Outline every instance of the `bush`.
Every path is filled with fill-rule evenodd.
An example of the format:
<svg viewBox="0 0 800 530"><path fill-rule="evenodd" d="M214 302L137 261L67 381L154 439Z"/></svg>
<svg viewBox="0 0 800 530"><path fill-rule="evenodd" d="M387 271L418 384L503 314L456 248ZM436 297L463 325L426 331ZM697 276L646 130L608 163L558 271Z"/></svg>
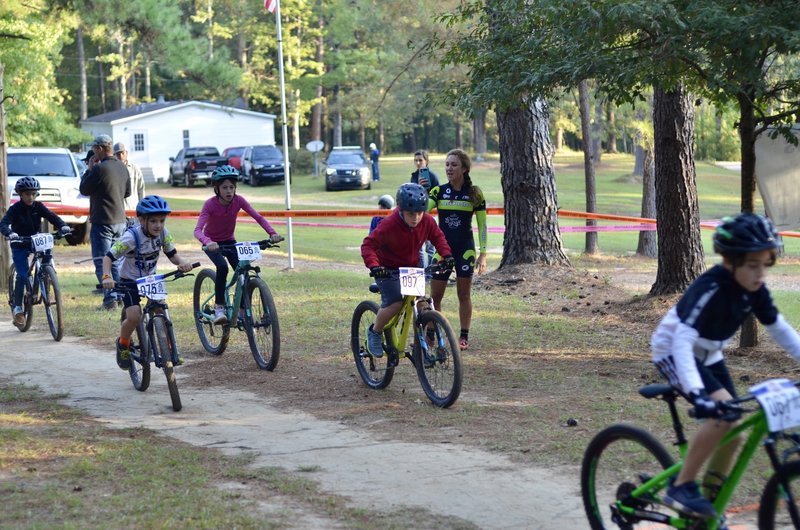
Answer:
<svg viewBox="0 0 800 530"><path fill-rule="evenodd" d="M314 170L314 162L313 153L301 148L298 150L290 148L289 155L292 175L312 175Z"/></svg>

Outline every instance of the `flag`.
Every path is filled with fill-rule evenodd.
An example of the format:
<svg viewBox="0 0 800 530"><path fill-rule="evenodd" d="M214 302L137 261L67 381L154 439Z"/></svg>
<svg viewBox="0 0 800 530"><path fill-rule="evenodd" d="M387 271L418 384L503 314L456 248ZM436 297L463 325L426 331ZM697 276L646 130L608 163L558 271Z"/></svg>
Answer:
<svg viewBox="0 0 800 530"><path fill-rule="evenodd" d="M264 9L270 13L274 13L276 9L278 0L265 0L264 3Z"/></svg>

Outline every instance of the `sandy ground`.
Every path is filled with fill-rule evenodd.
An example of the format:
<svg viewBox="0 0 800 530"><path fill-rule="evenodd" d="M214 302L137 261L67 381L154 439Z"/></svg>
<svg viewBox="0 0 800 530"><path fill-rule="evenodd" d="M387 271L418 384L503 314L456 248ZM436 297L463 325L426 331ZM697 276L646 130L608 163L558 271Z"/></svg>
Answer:
<svg viewBox="0 0 800 530"><path fill-rule="evenodd" d="M579 529L587 527L580 499L577 469L557 472L514 464L505 457L454 444L431 445L380 441L367 432L355 431L335 422L318 420L302 411L278 409L267 399L234 389L203 391L188 388L182 392L183 410L178 413L172 411L164 377L154 370L150 389L143 394L134 390L126 373L117 369L112 353L88 347L83 340L69 337L56 344L40 321L23 335L7 322L0 322L0 375L28 385L37 385L47 393L68 393L62 403L83 410L112 428L144 427L191 444L219 449L227 454L255 453L258 466L277 466L293 471L311 466L319 470L312 475L324 490L346 497L354 507L392 510L402 506L426 508L436 513L460 518L483 528L526 529Z"/></svg>

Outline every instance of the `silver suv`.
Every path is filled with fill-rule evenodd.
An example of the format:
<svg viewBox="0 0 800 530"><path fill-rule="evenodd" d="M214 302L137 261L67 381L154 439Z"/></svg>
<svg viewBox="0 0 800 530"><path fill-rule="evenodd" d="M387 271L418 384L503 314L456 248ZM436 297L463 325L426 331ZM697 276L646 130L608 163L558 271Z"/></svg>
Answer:
<svg viewBox="0 0 800 530"><path fill-rule="evenodd" d="M24 176L32 176L38 180L41 187L38 200L48 205L89 208L89 198L79 193L80 174L76 163L70 151L65 148L9 148L7 168L8 172L8 189L13 191L17 179ZM81 215L66 215L58 214L73 230L72 234L66 238L70 245L75 245L88 241L89 233L88 213ZM11 202L19 201L19 196L14 192L11 196Z"/></svg>
<svg viewBox="0 0 800 530"><path fill-rule="evenodd" d="M346 189L371 189L372 176L371 171L371 164L362 151L358 146L333 147L326 160L326 191Z"/></svg>

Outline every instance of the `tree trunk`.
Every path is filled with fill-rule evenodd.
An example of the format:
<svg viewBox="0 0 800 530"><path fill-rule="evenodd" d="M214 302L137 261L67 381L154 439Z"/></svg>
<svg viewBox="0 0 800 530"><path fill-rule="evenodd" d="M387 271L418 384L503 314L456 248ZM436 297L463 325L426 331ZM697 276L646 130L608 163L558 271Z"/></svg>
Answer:
<svg viewBox="0 0 800 530"><path fill-rule="evenodd" d="M546 103L542 98L528 96L522 107L506 111L497 111L501 165L501 179L504 197L506 231L504 237L503 254L499 268L519 264L534 263L569 266L569 260L563 251L557 215L558 208L554 170L552 162L553 150L549 133L549 114Z"/></svg>
<svg viewBox="0 0 800 530"><path fill-rule="evenodd" d="M555 138L555 151L557 152L563 150L564 136L564 131L563 127L557 127Z"/></svg>
<svg viewBox="0 0 800 530"><path fill-rule="evenodd" d="M644 176L645 149L637 142L634 148L634 161L633 176Z"/></svg>
<svg viewBox="0 0 800 530"><path fill-rule="evenodd" d="M755 151L755 129L756 125L754 109L751 94L738 94L737 98L740 112L739 127L739 133L741 148L741 211L751 213L755 212L755 192L756 188L755 169L756 158ZM740 347L755 347L758 343L758 325L752 314L742 323L740 338Z"/></svg>
<svg viewBox="0 0 800 530"><path fill-rule="evenodd" d="M145 79L145 97L147 101L152 101L151 80L151 62L149 53L145 52L144 57Z"/></svg>
<svg viewBox="0 0 800 530"><path fill-rule="evenodd" d="M98 89L100 98L101 106L101 113L107 112L107 101L106 94L105 77L103 67L103 63L98 60L96 62L98 70ZM98 47L97 58L103 55L102 49L100 45Z"/></svg>
<svg viewBox="0 0 800 530"><path fill-rule="evenodd" d="M80 120L86 120L88 117L88 92L86 68L86 61L82 28L79 26L76 31L76 44L78 59L80 90L79 100L80 108Z"/></svg>
<svg viewBox="0 0 800 530"><path fill-rule="evenodd" d="M615 120L615 115L614 104L610 101L606 101L606 119L608 140L607 141L607 152L614 154L618 152L617 147L617 136Z"/></svg>
<svg viewBox="0 0 800 530"><path fill-rule="evenodd" d="M681 293L704 269L702 243L700 233L695 166L693 156L693 108L691 98L683 86L668 92L656 87L654 91L653 119L654 125L655 177L658 248L658 266L656 280L649 293L653 295Z"/></svg>
<svg viewBox="0 0 800 530"><path fill-rule="evenodd" d="M335 84L333 91L333 145L334 147L342 145L342 116L338 98L339 86Z"/></svg>
<svg viewBox="0 0 800 530"><path fill-rule="evenodd" d="M385 140L385 132L384 123L383 119L379 119L378 124L378 139L377 143L380 147L379 148L382 154L388 153L388 148L387 144Z"/></svg>
<svg viewBox="0 0 800 530"><path fill-rule="evenodd" d="M588 83L584 80L579 83L579 104L583 150L584 154L585 182L586 213L596 213L596 202L595 169L592 150L593 146L590 121L591 122ZM593 231L587 231L585 235L585 254L594 255L599 253L597 233ZM596 219L586 219L586 227L593 227L597 225Z"/></svg>
<svg viewBox="0 0 800 530"><path fill-rule="evenodd" d="M323 136L322 132L323 112L323 99L324 91L322 85L317 85L315 91L315 95L317 103L312 107L310 128L311 140L321 140ZM320 30L320 34L316 41L316 53L315 58L318 63L322 64L324 57L324 18L320 15L318 19L318 26Z"/></svg>
<svg viewBox="0 0 800 530"><path fill-rule="evenodd" d="M591 141L591 149L595 164L600 164L602 156L602 146L603 124L604 117L603 108L603 99L598 90L595 95L595 117L594 122L592 125L592 133L590 137Z"/></svg>
<svg viewBox="0 0 800 530"><path fill-rule="evenodd" d="M463 129L461 121L458 116L454 116L455 132L455 147L461 149L463 148Z"/></svg>
<svg viewBox="0 0 800 530"><path fill-rule="evenodd" d="M477 161L483 160L487 148L486 133L486 129L485 125L487 112L486 108L477 109L473 121L473 136L474 146L476 154L475 159Z"/></svg>
<svg viewBox="0 0 800 530"><path fill-rule="evenodd" d="M646 149L644 158L643 187L641 217L654 219L657 218L654 167L654 159L652 149ZM652 258L657 258L658 254L657 240L655 231L640 231L638 240L637 255Z"/></svg>

